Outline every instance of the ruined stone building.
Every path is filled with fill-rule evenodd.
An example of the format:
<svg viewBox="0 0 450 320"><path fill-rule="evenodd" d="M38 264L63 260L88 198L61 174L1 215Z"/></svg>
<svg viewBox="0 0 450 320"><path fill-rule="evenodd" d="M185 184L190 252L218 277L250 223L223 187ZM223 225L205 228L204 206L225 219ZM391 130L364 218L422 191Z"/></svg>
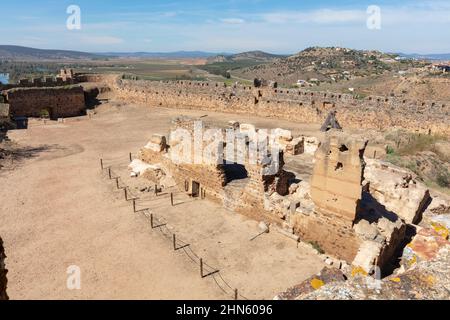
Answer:
<svg viewBox="0 0 450 320"><path fill-rule="evenodd" d="M51 119L84 115L86 112L86 103L92 104L99 92L87 87L86 91L82 86L74 84L86 80L75 73L72 69L62 69L56 78L52 77L28 79L22 79L16 84L11 84L0 86L0 95L2 102L8 104L9 114L12 117L40 117L45 114Z"/></svg>
<svg viewBox="0 0 450 320"><path fill-rule="evenodd" d="M390 214L375 204L371 196L363 191L364 171L365 167L364 154L367 142L357 140L332 133L325 142L321 144L315 155L315 164L311 182L311 197L314 207L305 207L301 206L293 220L294 228L300 235L302 239L316 243L328 253L361 267L368 271L373 266L385 267L401 244L404 238L406 226L402 220L394 214Z"/></svg>
<svg viewBox="0 0 450 320"><path fill-rule="evenodd" d="M74 70L72 69L68 69L64 68L60 70L60 73L58 77L62 79L62 81L67 82L74 82L76 81L75 76Z"/></svg>
<svg viewBox="0 0 450 320"><path fill-rule="evenodd" d="M387 210L363 188L365 163L364 154L367 142L355 140L335 131L331 131L315 153L315 162L311 181L302 181L299 185L294 174L284 169L284 151L280 147L278 157L274 157L273 149L265 156L259 157L255 163L250 161L249 143L240 146L245 154L243 162L227 161L226 146L223 140L213 145L211 155L208 161L195 164L178 161L183 157L180 146L187 146L188 155L193 159L195 141L191 140L195 130L195 120L176 119L172 131L182 128L188 132L188 143L177 137L154 136L147 146L140 151L140 160L157 166L159 175L150 173L144 175L151 180L158 182L167 175L173 178L178 187L194 197L206 198L220 203L227 209L250 216L254 219L268 223L292 238L316 244L328 254L361 267L368 272L375 266L385 269L404 239L406 225L398 216ZM258 129L247 131L252 125L232 123L232 126L251 140L253 134L258 134ZM201 152L205 152L207 145L202 139L200 146ZM200 132L205 133L210 127L203 127ZM305 151L302 143L301 152Z"/></svg>
<svg viewBox="0 0 450 320"><path fill-rule="evenodd" d="M16 88L5 91L5 96L6 100L9 105L9 111L11 116L16 117L20 116L29 117L41 117L44 110L52 120L62 117L69 117L82 115L86 113L85 96L83 87L74 85L76 86L64 87L42 88Z"/></svg>
<svg viewBox="0 0 450 320"><path fill-rule="evenodd" d="M73 69L62 69L57 77L51 77L28 79L22 79L16 84L0 85L0 103L4 103L8 105L9 117L39 117L46 115L51 119L78 116L86 114L86 106L87 102L92 105L99 92L89 88L85 89L80 85L75 85L75 83L84 82L86 78L74 73Z"/></svg>

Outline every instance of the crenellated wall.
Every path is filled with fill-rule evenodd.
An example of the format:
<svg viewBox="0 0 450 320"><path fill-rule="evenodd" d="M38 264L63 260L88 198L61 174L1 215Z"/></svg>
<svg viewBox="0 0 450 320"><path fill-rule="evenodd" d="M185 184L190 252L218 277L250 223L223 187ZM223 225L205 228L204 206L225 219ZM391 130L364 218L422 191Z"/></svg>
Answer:
<svg viewBox="0 0 450 320"><path fill-rule="evenodd" d="M95 81L106 81L119 98L131 102L174 108L209 110L224 112L250 114L261 116L302 122L322 124L330 111L336 108L338 120L344 128L363 128L382 129L395 127L402 128L415 132L450 135L450 104L444 102L418 101L403 99L396 97L383 97L371 96L361 99L349 94L341 94L317 92L312 92L296 89L285 89L265 87L261 88L240 85L228 86L223 83L187 81L139 81L97 77Z"/></svg>
<svg viewBox="0 0 450 320"><path fill-rule="evenodd" d="M75 84L79 82L83 82L78 79L78 76L73 73L73 71L64 74L65 69L62 69L60 75L54 77L52 76L29 79L25 78L18 81L18 83L0 84L0 91L4 90L8 90L16 88L46 87L52 87L65 86Z"/></svg>

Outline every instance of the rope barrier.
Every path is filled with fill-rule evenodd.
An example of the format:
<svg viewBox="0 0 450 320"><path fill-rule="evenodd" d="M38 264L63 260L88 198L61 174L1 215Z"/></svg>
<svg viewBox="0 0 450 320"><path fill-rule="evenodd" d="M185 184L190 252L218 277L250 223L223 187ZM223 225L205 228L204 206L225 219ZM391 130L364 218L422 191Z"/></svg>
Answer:
<svg viewBox="0 0 450 320"><path fill-rule="evenodd" d="M181 249L185 252L186 256L190 258L196 265L199 265L199 261L198 263L197 260L194 258L196 257L191 257L190 255L186 250L186 248Z"/></svg>
<svg viewBox="0 0 450 320"><path fill-rule="evenodd" d="M154 225L153 228L157 228L164 237L171 239L171 241L175 241L175 246L182 250L187 257L195 264L201 268L202 272L202 276L204 278L210 276L214 281L220 290L227 295L231 295L235 299L239 297L244 300L250 300L239 293L237 289L232 287L223 277L220 271L208 264L194 252L190 245L177 237L175 238L167 223L164 218L157 216L151 212L149 208L138 210L135 212L142 212L145 217L152 220ZM110 161L107 159L101 159L102 169L102 176L107 176L111 179L117 180L118 187L123 182L121 176L115 173L105 162ZM157 200L155 199L141 199L132 192L129 186L125 185L122 187L129 196L127 200L134 200L134 205L136 205L138 201L142 203ZM131 153L128 158L131 162L132 155ZM206 270L206 274L203 273Z"/></svg>
<svg viewBox="0 0 450 320"><path fill-rule="evenodd" d="M214 280L217 286L227 295L230 294L223 288L222 287L217 281L214 274L213 276L212 276L212 277Z"/></svg>

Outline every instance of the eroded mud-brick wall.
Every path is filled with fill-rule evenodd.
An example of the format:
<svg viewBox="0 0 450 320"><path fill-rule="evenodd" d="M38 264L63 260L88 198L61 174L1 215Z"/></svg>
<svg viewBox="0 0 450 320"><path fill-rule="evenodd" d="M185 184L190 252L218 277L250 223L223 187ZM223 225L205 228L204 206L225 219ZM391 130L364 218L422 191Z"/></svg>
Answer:
<svg viewBox="0 0 450 320"><path fill-rule="evenodd" d="M44 109L47 111L49 116L54 119L62 117L69 117L82 115L86 112L85 97L83 88L79 86L71 86L69 87L41 88L18 88L7 91L7 99L10 106L10 115L15 116L40 117Z"/></svg>

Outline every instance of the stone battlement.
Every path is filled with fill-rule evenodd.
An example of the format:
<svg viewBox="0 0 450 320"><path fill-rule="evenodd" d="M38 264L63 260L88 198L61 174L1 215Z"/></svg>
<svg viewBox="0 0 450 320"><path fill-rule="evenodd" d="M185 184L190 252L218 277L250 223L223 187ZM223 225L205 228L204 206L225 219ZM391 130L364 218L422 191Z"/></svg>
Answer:
<svg viewBox="0 0 450 320"><path fill-rule="evenodd" d="M61 69L60 74L55 77L51 76L47 77L42 77L30 79L25 78L20 80L15 84L0 84L0 91L4 90L8 90L16 88L46 87L54 87L72 85L83 81L78 80L78 75L74 73L73 69Z"/></svg>
<svg viewBox="0 0 450 320"><path fill-rule="evenodd" d="M288 89L265 87L256 88L252 86L235 85L229 86L223 83L213 82L183 81L150 81L118 80L112 81L108 77L108 83L121 99L136 103L140 103L173 108L209 110L223 112L249 114L273 118L321 124L332 110L336 110L339 123L345 128L366 129L403 128L413 132L450 135L450 105L444 102L416 101L394 97L383 97L371 96L361 99L349 94L342 94L318 92L312 92L299 89Z"/></svg>

